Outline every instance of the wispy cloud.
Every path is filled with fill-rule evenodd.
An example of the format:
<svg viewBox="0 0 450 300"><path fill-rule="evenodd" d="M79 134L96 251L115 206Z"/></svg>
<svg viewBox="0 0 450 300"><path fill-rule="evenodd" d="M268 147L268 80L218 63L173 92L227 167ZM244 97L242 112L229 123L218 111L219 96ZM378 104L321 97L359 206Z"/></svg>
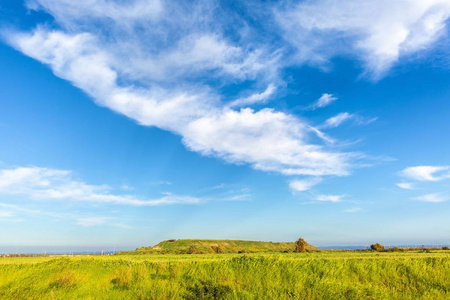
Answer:
<svg viewBox="0 0 450 300"><path fill-rule="evenodd" d="M225 196L224 201L247 201L251 200L252 194L248 193L241 193L243 194L233 195L229 197L226 197Z"/></svg>
<svg viewBox="0 0 450 300"><path fill-rule="evenodd" d="M247 106L255 104L264 104L268 100L271 95L273 95L276 90L276 87L272 84L270 84L266 89L264 92L259 93L255 93L249 96L244 98L240 98L231 102L229 106L232 107L238 107Z"/></svg>
<svg viewBox="0 0 450 300"><path fill-rule="evenodd" d="M413 183L409 183L403 182L402 183L398 183L396 184L399 188L406 189L414 189L414 187Z"/></svg>
<svg viewBox="0 0 450 300"><path fill-rule="evenodd" d="M156 199L145 200L132 195L127 195L113 194L110 187L106 185L89 185L82 181L74 179L70 171L36 167L20 167L13 169L8 169L0 170L0 194L19 195L24 195L34 199L43 199L50 200L69 199L75 201L80 201L139 206L151 206L175 204L199 204L203 200L193 197L168 194Z"/></svg>
<svg viewBox="0 0 450 300"><path fill-rule="evenodd" d="M39 25L33 32L9 32L5 34L10 44L25 54L49 66L57 76L67 80L90 95L99 105L107 107L132 119L142 125L153 126L178 134L188 149L209 156L218 157L230 163L247 164L258 170L281 173L287 175L348 175L352 167L355 154L330 149L326 142L310 142L313 132L308 122L287 113L268 108L257 110L244 107L257 103L262 104L275 93L279 80L280 59L281 52L271 46L243 39L234 39L227 37L222 26L215 26L217 17L205 7L174 5L168 2L158 3L157 14L146 10L136 11L142 2L138 1L128 5L97 2L91 6L68 1L36 0L31 8L43 10L51 14L60 25L58 30ZM235 96L222 95L216 85L209 83L213 79L224 85L240 83L251 87L241 92L250 96L234 100ZM324 94L318 104L323 107L335 99L331 94ZM116 15L123 8L125 12L124 20ZM161 31L171 37L162 40ZM259 89L262 85L268 87L262 93ZM100 12L103 5L107 11Z"/></svg>
<svg viewBox="0 0 450 300"><path fill-rule="evenodd" d="M7 218L12 217L15 215L12 212L8 211L0 211L0 218Z"/></svg>
<svg viewBox="0 0 450 300"><path fill-rule="evenodd" d="M217 185L206 188L202 190L202 195L203 193L205 199L209 201L248 201L252 200L253 195L251 189L247 186L240 184L221 183Z"/></svg>
<svg viewBox="0 0 450 300"><path fill-rule="evenodd" d="M327 106L329 105L338 99L337 97L333 96L333 94L324 93L315 103L310 106L310 109L314 110L318 108L322 108Z"/></svg>
<svg viewBox="0 0 450 300"><path fill-rule="evenodd" d="M354 118L354 115L344 112L345 113L340 113L337 115L330 118L325 121L323 125L321 125L321 128L332 128L340 126L340 125L346 121L350 120Z"/></svg>
<svg viewBox="0 0 450 300"><path fill-rule="evenodd" d="M378 79L385 75L388 70L403 57L430 47L445 32L446 22L450 15L450 3L446 0L413 0L393 2L388 0L374 1L340 0L320 0L314 1L289 2L277 11L277 19L282 28L282 33L287 41L297 50L295 61L315 63L326 67L332 57L344 54L359 57L364 63L366 73L374 79Z"/></svg>
<svg viewBox="0 0 450 300"><path fill-rule="evenodd" d="M349 213L355 213L361 211L361 208L359 207L354 207L346 209L345 208L344 212Z"/></svg>
<svg viewBox="0 0 450 300"><path fill-rule="evenodd" d="M85 227L89 227L93 226L102 225L106 223L111 219L107 217L86 217L84 218L79 218L76 220L76 224Z"/></svg>
<svg viewBox="0 0 450 300"><path fill-rule="evenodd" d="M413 198L415 200L419 201L435 203L439 203L447 201L449 198L442 195L443 194L435 193L432 193L428 194Z"/></svg>
<svg viewBox="0 0 450 300"><path fill-rule="evenodd" d="M313 177L315 178L311 178L300 180L294 180L290 181L289 186L290 187L292 191L301 192L309 190L322 181L322 178L318 177Z"/></svg>
<svg viewBox="0 0 450 300"><path fill-rule="evenodd" d="M68 220L76 224L84 227L88 227L102 225L107 225L118 226L117 218L112 217L98 216L94 216L90 215L86 216L74 213L65 213L42 210L43 209L32 209L25 207L17 205L5 203L0 203L0 207L11 210L7 212L8 217L26 215L28 220L29 216L34 217L44 217L47 219Z"/></svg>
<svg viewBox="0 0 450 300"><path fill-rule="evenodd" d="M410 179L420 181L440 181L446 179L450 179L450 166L415 166L413 167L409 167L405 169L400 172L400 176Z"/></svg>
<svg viewBox="0 0 450 300"><path fill-rule="evenodd" d="M151 185L172 185L172 182L163 180L162 181L152 182Z"/></svg>
<svg viewBox="0 0 450 300"><path fill-rule="evenodd" d="M345 195L318 195L316 198L317 201L330 202L340 202L344 196Z"/></svg>
<svg viewBox="0 0 450 300"><path fill-rule="evenodd" d="M356 114L351 114L347 112L343 112L336 115L326 120L323 124L318 127L321 129L325 129L338 127L339 126L346 122L351 121L354 123L352 124L361 125L367 125L371 123L376 121L378 118L365 118Z"/></svg>
<svg viewBox="0 0 450 300"><path fill-rule="evenodd" d="M32 32L3 31L3 37L11 45L23 53L49 66L56 76L67 80L93 98L96 103L128 117L145 126L154 126L181 136L184 144L189 150L236 164L246 164L258 170L291 175L323 176L330 175L344 176L350 174L358 154L343 151L329 146L333 139L321 134L319 141L311 137L321 132L313 129L307 120L271 108L253 109L247 107L256 104L264 104L277 93L283 82L280 75L285 67L309 62L326 63L332 56L342 54L346 49L364 60L367 71L378 77L405 53L411 53L427 47L442 33L450 10L445 0L420 1L416 0L407 3L361 2L350 0L336 2L331 0L305 1L298 4L288 3L280 9L276 3L268 11L275 12L279 24L286 41L282 42L276 29L260 32L265 26L252 27L246 20L237 14L229 14L213 2L205 1L186 4L177 2L136 0L127 2L50 0L31 0L27 2L29 9L47 11L54 19L55 24L38 24ZM324 93L312 107L317 108L329 105L338 99L332 94ZM329 126L336 126L350 116L342 116L328 121ZM227 87L236 90L236 86L249 88L240 89L239 95L223 93ZM275 44L261 38L266 32L281 42ZM298 51L294 59L289 54L291 45ZM245 25L248 31L236 30ZM267 22L267 16L257 22ZM335 45L346 45L341 49Z"/></svg>

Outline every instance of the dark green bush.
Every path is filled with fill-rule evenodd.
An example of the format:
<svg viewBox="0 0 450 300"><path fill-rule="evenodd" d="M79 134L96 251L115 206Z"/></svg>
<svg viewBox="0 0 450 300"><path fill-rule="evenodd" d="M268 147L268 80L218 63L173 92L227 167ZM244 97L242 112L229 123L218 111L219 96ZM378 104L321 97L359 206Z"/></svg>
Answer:
<svg viewBox="0 0 450 300"><path fill-rule="evenodd" d="M388 251L393 252L404 252L405 250L405 249L397 247L392 247L394 248L389 248Z"/></svg>
<svg viewBox="0 0 450 300"><path fill-rule="evenodd" d="M188 294L183 297L188 300L213 299L225 299L227 295L233 291L229 286L217 284L210 281L200 281L200 283L197 283L193 286L187 288Z"/></svg>
<svg viewBox="0 0 450 300"><path fill-rule="evenodd" d="M382 252L380 251L385 251L385 247L381 244L379 243L374 244L370 245L370 247L372 250Z"/></svg>

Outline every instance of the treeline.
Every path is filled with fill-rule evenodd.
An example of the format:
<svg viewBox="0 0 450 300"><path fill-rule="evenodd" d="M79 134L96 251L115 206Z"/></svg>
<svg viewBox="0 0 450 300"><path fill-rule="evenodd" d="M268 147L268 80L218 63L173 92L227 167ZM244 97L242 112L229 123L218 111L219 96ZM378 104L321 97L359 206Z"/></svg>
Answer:
<svg viewBox="0 0 450 300"><path fill-rule="evenodd" d="M383 245L379 243L375 243L370 245L370 249L371 251L384 252L395 252L416 251L421 251L442 250L450 250L449 246L439 247L423 247L425 246L419 247L409 247L405 248L399 247L391 247L387 248Z"/></svg>
<svg viewBox="0 0 450 300"><path fill-rule="evenodd" d="M44 254L0 254L0 257L45 257L50 255Z"/></svg>

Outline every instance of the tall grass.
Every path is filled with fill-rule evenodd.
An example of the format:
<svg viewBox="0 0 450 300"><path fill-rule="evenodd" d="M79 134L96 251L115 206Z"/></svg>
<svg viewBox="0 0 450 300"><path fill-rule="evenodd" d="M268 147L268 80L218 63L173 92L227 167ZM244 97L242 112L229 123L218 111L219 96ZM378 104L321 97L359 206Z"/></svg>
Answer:
<svg viewBox="0 0 450 300"><path fill-rule="evenodd" d="M93 256L54 258L37 260L33 258L0 259L0 299L450 299L450 252L442 252L436 253L367 253L337 252L286 254L256 254L176 255L152 256L148 255L132 256Z"/></svg>

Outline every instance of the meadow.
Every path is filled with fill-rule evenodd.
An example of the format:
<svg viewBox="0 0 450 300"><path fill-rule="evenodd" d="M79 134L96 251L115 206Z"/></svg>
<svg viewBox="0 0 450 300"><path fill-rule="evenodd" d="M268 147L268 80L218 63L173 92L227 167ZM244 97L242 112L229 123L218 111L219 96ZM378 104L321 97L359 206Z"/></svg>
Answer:
<svg viewBox="0 0 450 300"><path fill-rule="evenodd" d="M242 254L123 255L101 256L45 257L34 257L0 258L0 299L450 299L450 251L433 251L383 252L368 251L362 252L353 251L345 252L331 251L302 253Z"/></svg>

